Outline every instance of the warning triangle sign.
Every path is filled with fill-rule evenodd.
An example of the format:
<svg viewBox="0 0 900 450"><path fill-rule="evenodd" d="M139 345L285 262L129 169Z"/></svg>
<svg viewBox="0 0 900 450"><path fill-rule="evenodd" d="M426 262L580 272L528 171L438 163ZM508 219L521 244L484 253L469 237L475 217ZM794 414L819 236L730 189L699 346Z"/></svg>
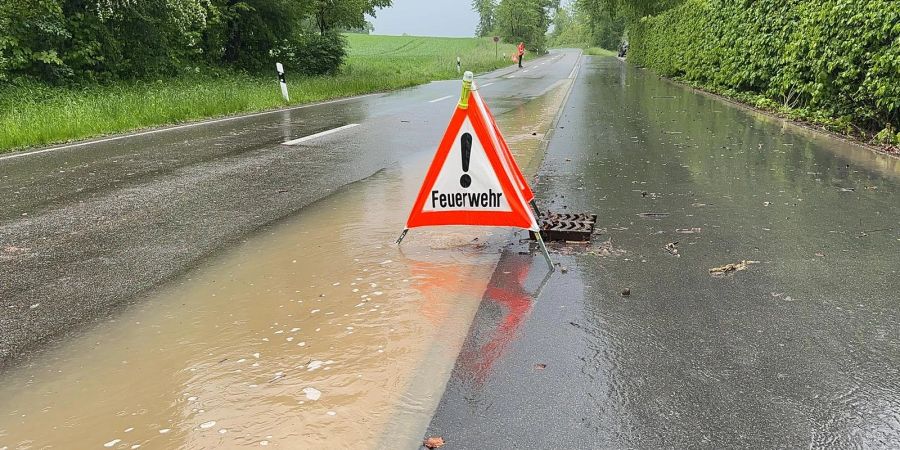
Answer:
<svg viewBox="0 0 900 450"><path fill-rule="evenodd" d="M495 120L493 115L487 105L483 100L477 90L473 88L472 96L476 108L480 110L486 117L490 124L494 135L500 148L507 159L512 170L516 183L521 191L525 201L530 202L534 200L535 196L515 160Z"/></svg>
<svg viewBox="0 0 900 450"><path fill-rule="evenodd" d="M427 173L407 223L407 229L425 226L456 225L508 226L538 231L538 225L528 203L527 196L533 198L533 194L521 174L493 119L477 92L469 91L467 107L458 105Z"/></svg>

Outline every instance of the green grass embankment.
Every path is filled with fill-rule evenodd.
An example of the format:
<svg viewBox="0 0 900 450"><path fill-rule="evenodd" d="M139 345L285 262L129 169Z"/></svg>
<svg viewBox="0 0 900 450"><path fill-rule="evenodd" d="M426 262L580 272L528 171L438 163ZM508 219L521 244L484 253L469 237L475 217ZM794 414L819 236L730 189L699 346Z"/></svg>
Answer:
<svg viewBox="0 0 900 450"><path fill-rule="evenodd" d="M616 52L598 47L588 47L583 50L585 55L600 56L617 56Z"/></svg>
<svg viewBox="0 0 900 450"><path fill-rule="evenodd" d="M203 70L194 75L162 80L120 82L111 84L61 87L29 83L0 86L0 153L20 148L44 145L151 127L274 108L412 86L435 80L457 78L456 57L461 56L463 69L478 73L508 66L513 45L499 45L499 57L495 57L495 45L491 39L471 38L433 38L427 37L348 35L348 57L339 75L318 77L292 77L290 65L286 67L291 103L282 100L274 70L271 75L251 75L229 72L205 75Z"/></svg>

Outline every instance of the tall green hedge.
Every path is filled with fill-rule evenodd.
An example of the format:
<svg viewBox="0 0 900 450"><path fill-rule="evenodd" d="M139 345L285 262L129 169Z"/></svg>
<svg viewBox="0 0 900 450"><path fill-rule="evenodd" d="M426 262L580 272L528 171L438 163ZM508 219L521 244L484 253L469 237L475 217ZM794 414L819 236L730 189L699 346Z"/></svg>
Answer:
<svg viewBox="0 0 900 450"><path fill-rule="evenodd" d="M644 18L629 27L629 59L660 74L712 87L761 95L779 107L808 111L813 116L826 116L848 128L870 132L882 130L893 137L900 129L900 2L891 0L689 0L682 5L657 16Z"/></svg>

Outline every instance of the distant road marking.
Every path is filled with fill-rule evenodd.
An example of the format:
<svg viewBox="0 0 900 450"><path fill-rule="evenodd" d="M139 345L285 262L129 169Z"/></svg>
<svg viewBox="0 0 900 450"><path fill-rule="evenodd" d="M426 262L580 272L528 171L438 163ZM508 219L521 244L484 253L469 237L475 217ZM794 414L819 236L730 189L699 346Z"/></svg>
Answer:
<svg viewBox="0 0 900 450"><path fill-rule="evenodd" d="M576 77L577 72L579 68L579 62L581 61L577 61L570 74L568 78L573 79Z"/></svg>
<svg viewBox="0 0 900 450"><path fill-rule="evenodd" d="M358 126L360 124L349 124L344 126L343 126L311 135L285 142L281 145L295 145L315 139L329 135L335 133Z"/></svg>
<svg viewBox="0 0 900 450"><path fill-rule="evenodd" d="M487 87L492 85L496 83L494 82L489 82L491 83L487 83L481 86L482 87Z"/></svg>
<svg viewBox="0 0 900 450"><path fill-rule="evenodd" d="M235 116L163 128L130 134L66 145L28 152L16 153L5 156L0 156L0 161L4 160L33 155L60 150L80 147L90 145L116 141L131 138L171 131L243 119L301 109L360 99L373 96L382 95L382 93L375 93L357 96L285 108L244 115Z"/></svg>
<svg viewBox="0 0 900 450"><path fill-rule="evenodd" d="M452 96L446 96L432 100L429 101L429 103L434 103L438 102L452 98Z"/></svg>

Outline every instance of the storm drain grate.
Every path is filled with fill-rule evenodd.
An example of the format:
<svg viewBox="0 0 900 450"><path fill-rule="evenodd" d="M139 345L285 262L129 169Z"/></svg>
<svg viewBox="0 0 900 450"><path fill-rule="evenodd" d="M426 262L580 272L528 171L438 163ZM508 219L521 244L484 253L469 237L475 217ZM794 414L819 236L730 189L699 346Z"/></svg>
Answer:
<svg viewBox="0 0 900 450"><path fill-rule="evenodd" d="M547 241L562 241L585 242L590 241L595 225L597 218L597 214L587 214L553 213L552 212L541 216L539 222L543 239ZM531 239L535 239L534 233L530 232Z"/></svg>

